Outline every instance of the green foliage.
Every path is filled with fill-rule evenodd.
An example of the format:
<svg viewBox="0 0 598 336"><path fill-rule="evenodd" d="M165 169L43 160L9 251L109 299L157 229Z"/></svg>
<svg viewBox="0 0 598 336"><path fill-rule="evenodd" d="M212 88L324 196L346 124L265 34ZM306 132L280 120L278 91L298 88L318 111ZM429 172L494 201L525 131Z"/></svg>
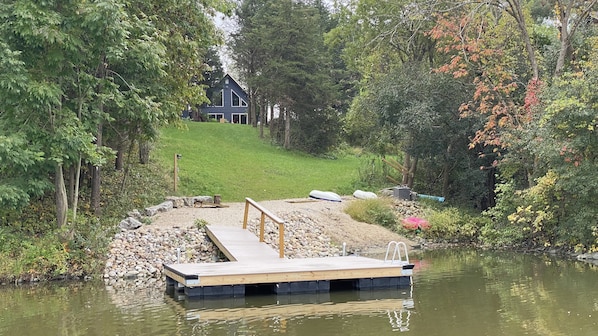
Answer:
<svg viewBox="0 0 598 336"><path fill-rule="evenodd" d="M592 250L596 248L596 239L594 229L598 215L596 200L598 196L598 182L594 175L598 167L598 149L596 106L598 98L595 88L598 83L598 53L592 51L586 60L576 63L583 71L564 74L542 88L531 122L519 133L511 146L513 153L508 156L502 174L510 180L498 197L497 207L489 213L497 220L496 230L512 231L512 227L518 228L522 234L512 236L517 240L522 241L531 246L563 246L585 250ZM523 158L533 164L534 171L527 173L527 183L517 183L515 172L518 167L517 163L522 161L521 156L527 151L532 158ZM586 43L590 46L596 46L596 39L589 39Z"/></svg>
<svg viewBox="0 0 598 336"><path fill-rule="evenodd" d="M194 222L195 226L199 229L204 229L207 224L208 226L208 222L204 219L196 219Z"/></svg>
<svg viewBox="0 0 598 336"><path fill-rule="evenodd" d="M70 235L72 236L68 243L69 253L68 257L69 267L68 274L78 276L99 274L103 273L105 257L107 255L109 245L116 230L116 226L103 225L99 219L88 216L79 216L77 223L73 226L73 230Z"/></svg>
<svg viewBox="0 0 598 336"><path fill-rule="evenodd" d="M424 237L438 242L457 243L473 243L477 241L481 228L488 224L489 221L477 215L470 215L461 210L453 207L443 209L429 212L425 217L430 222L430 229L423 232Z"/></svg>
<svg viewBox="0 0 598 336"><path fill-rule="evenodd" d="M396 180L400 179L396 171L383 162L381 156L371 155L362 156L362 162L357 173L359 174L358 179L355 184L356 189L367 189L365 190L380 189L386 187L391 183L388 178L389 176Z"/></svg>
<svg viewBox="0 0 598 336"><path fill-rule="evenodd" d="M81 202L76 222L72 223L72 213L69 213L70 225L60 230L54 228L53 206L49 198L31 203L20 211L3 209L0 214L0 279L12 280L16 279L51 278L65 276L80 276L98 274L103 271L105 255L118 223L126 213L136 208L140 209L162 202L171 185L166 183L164 170L154 162L147 165L132 164L125 170L105 169L104 182L104 205L102 219L93 215L88 203ZM89 197L88 190L84 188L82 192L82 199Z"/></svg>
<svg viewBox="0 0 598 336"><path fill-rule="evenodd" d="M68 268L68 252L67 247L56 238L54 233L50 233L32 241L23 241L20 247L20 251L16 258L12 271L15 274L26 274L31 277L40 277L42 278L47 276L54 277L62 275L66 273Z"/></svg>
<svg viewBox="0 0 598 336"><path fill-rule="evenodd" d="M0 260L3 264L0 268L0 279L6 280L21 279L25 280L38 279L50 279L68 276L80 276L90 274L97 274L103 270L103 261L107 251L107 247L114 230L101 225L98 219L80 215L78 222L72 226L72 231L68 232L63 230L47 230L43 233L32 236L8 227L0 227ZM65 235L72 237L66 243L64 239Z"/></svg>
<svg viewBox="0 0 598 336"><path fill-rule="evenodd" d="M509 221L508 216L517 211L518 204L522 203L521 194L517 192L514 184L512 180L508 182L501 182L496 185L496 189L497 201L494 207L485 211L482 215L489 220L487 224L483 226L481 231L480 240L483 245L500 247L517 246L521 246L528 239L530 231L521 226Z"/></svg>
<svg viewBox="0 0 598 336"><path fill-rule="evenodd" d="M375 198L377 199L357 200L352 202L346 207L345 212L351 216L355 220L372 224L377 224L390 229L395 230L397 225L397 217L393 210L393 205L391 200L382 198Z"/></svg>
<svg viewBox="0 0 598 336"><path fill-rule="evenodd" d="M527 233L520 227L516 225L497 225L489 220L487 221L489 222L480 229L480 242L482 245L500 248L504 247L510 248L522 246L527 237Z"/></svg>
<svg viewBox="0 0 598 336"><path fill-rule="evenodd" d="M164 197L169 194L172 185L167 177L171 173L155 159L147 164L130 163L125 170L105 169L103 181L105 187L104 192L104 201L103 218L112 219L120 219L123 215L134 209L142 209L150 205L158 204L164 201Z"/></svg>
<svg viewBox="0 0 598 336"><path fill-rule="evenodd" d="M272 139L287 149L294 148L317 154L323 153L331 149L337 143L340 129L338 111L332 108L334 101L333 86L330 70L332 60L330 54L324 45L324 34L328 24L326 8L319 2L307 2L287 0L244 0L237 11L238 32L233 34L232 43L233 58L241 72L242 78L247 84L253 102L260 101L278 105L281 112L280 119L285 121L270 126L279 128L271 132Z"/></svg>

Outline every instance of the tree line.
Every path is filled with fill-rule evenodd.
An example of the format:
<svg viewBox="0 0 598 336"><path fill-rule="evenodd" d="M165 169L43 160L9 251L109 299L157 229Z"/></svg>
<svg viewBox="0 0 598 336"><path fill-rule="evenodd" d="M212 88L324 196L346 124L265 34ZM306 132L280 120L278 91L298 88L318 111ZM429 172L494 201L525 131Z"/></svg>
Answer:
<svg viewBox="0 0 598 336"><path fill-rule="evenodd" d="M95 215L102 211L102 169L111 164L125 171L134 149L138 149L139 161L146 162L160 126L179 120L182 108L210 102L205 88L218 81L210 72L218 68L213 47L224 41L211 19L218 12L231 14L238 27L227 41L236 69L249 91L250 122L283 146L322 155L345 145L362 147L379 155L401 174L392 181L425 193L444 196L452 202L481 211L493 220L492 233L510 243L577 246L581 249L598 248L598 234L597 123L598 0L516 0L494 1L354 0L334 1L312 0L44 0L2 1L0 10L0 204L7 209L20 208L39 196L51 194L56 208L56 224L60 228L76 220L81 188L89 190L88 206Z"/></svg>
<svg viewBox="0 0 598 336"><path fill-rule="evenodd" d="M88 208L98 216L102 208L102 169L109 164L115 164L116 169L124 169L134 147L139 149L139 160L147 163L151 141L156 139L159 127L179 119L181 107L190 102L207 101L202 85L190 85L191 78L204 72L204 57L208 49L222 39L212 20L213 12L229 12L232 3L224 0L46 0L2 1L0 10L0 205L6 209L20 209L33 199L49 193L53 195L56 212L56 224L59 229L76 220L81 187L89 190Z"/></svg>
<svg viewBox="0 0 598 336"><path fill-rule="evenodd" d="M299 148L315 153L325 152L342 142L363 147L387 157L386 161L402 174L395 182L426 192L442 195L456 203L481 210L494 221L493 233L509 242L551 246L567 245L587 249L598 248L598 182L596 178L598 110L596 103L598 5L596 0L410 1L353 0L326 2L315 0L242 0L235 13L238 28L230 40L232 56L251 97L251 119L256 126L259 118L265 118L268 106L278 106L281 115L270 124L270 134L286 148ZM389 159L398 154L400 161Z"/></svg>

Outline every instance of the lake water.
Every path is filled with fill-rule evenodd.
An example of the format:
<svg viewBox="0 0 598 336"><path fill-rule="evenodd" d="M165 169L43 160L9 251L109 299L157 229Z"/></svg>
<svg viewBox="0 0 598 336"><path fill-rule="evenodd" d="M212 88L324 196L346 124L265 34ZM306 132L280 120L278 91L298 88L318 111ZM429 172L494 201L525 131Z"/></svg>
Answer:
<svg viewBox="0 0 598 336"><path fill-rule="evenodd" d="M294 335L460 335L598 335L598 267L590 264L554 259L549 257L502 253L459 250L455 251L428 251L414 257L416 266L412 287L392 290L366 291L345 291L322 294L281 296L272 295L220 300L190 300L168 294L161 283L137 285L129 280L107 286L102 282L58 283L18 287L0 286L0 335L277 335L281 334Z"/></svg>

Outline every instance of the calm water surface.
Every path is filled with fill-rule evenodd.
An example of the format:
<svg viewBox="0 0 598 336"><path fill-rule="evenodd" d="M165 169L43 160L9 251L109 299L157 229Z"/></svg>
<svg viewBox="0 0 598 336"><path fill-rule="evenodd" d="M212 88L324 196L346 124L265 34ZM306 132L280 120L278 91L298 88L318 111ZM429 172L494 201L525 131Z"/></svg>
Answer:
<svg viewBox="0 0 598 336"><path fill-rule="evenodd" d="M274 335L284 334L293 335L461 335L598 335L598 267L583 263L534 256L476 251L430 251L417 256L414 284L411 288L376 291L344 291L317 295L261 296L223 300L185 300L165 293L162 283L137 286L132 282L119 282L111 287L101 283L80 283L9 287L0 287L0 335Z"/></svg>

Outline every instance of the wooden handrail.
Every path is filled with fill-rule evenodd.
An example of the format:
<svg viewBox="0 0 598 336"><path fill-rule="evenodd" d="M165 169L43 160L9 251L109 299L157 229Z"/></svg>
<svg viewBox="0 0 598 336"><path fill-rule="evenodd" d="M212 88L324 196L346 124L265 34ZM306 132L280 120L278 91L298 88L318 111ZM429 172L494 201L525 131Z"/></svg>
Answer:
<svg viewBox="0 0 598 336"><path fill-rule="evenodd" d="M243 229L247 229L248 216L249 210L250 205L259 210L261 214L260 219L260 242L264 242L264 234L265 218L266 216L279 225L279 257L284 259L284 221L274 214L272 213L250 198L246 198L244 217L243 224Z"/></svg>

